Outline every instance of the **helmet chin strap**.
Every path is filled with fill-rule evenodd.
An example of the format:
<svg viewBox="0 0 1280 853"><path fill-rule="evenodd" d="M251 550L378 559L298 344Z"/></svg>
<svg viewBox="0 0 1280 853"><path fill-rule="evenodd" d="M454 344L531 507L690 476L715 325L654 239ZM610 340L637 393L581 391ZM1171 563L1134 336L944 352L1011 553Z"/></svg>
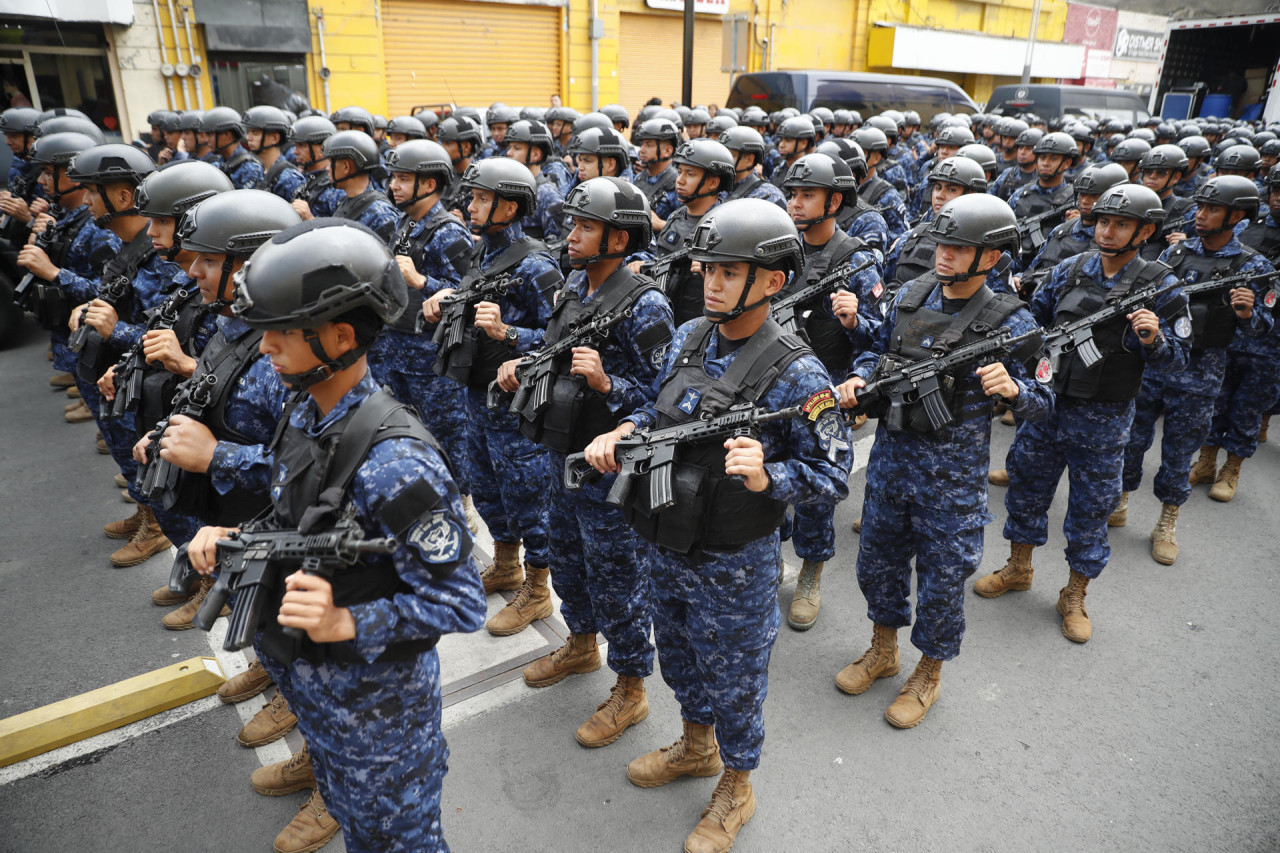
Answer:
<svg viewBox="0 0 1280 853"><path fill-rule="evenodd" d="M392 199L394 206L401 210L407 210L412 207L418 202L429 198L436 193L434 191L424 195L420 193L420 187L421 175L414 173L413 195L401 202L397 202ZM390 194L390 188L387 193Z"/></svg>
<svg viewBox="0 0 1280 853"><path fill-rule="evenodd" d="M799 231L806 231L811 227L833 218L838 215L838 209L834 211L831 208L831 202L834 191L828 189L826 192L826 198L824 204L824 214L818 217L796 220L792 220Z"/></svg>
<svg viewBox="0 0 1280 853"><path fill-rule="evenodd" d="M106 227L117 217L136 214L138 211L136 204L126 209L118 211L112 205L104 186L100 184L97 186L99 193L101 199L108 212L104 215L95 218L94 223L101 228Z"/></svg>
<svg viewBox="0 0 1280 853"><path fill-rule="evenodd" d="M232 255L224 255L224 259L221 269L221 273L215 299L208 306L209 310L220 313L223 309L232 304L232 299L225 299L223 295L228 284L231 280L234 263ZM175 256L178 245L175 238Z"/></svg>
<svg viewBox="0 0 1280 853"><path fill-rule="evenodd" d="M1234 212L1231 208L1227 208L1226 213L1224 214L1221 226L1211 229L1201 230L1197 228L1197 236L1203 237L1210 236L1234 230L1234 226L1230 221L1232 212Z"/></svg>
<svg viewBox="0 0 1280 853"><path fill-rule="evenodd" d="M704 315L708 321L715 325L721 325L734 320L744 314L770 302L770 296L767 295L749 305L745 304L756 279L758 265L751 262L745 284L736 306L728 312L715 311L704 308Z"/></svg>
<svg viewBox="0 0 1280 853"><path fill-rule="evenodd" d="M468 226L472 233L479 235L485 234L490 228L499 227L504 229L519 221L519 213L513 218L508 220L496 222L492 219L498 204L502 199L495 194L495 198L489 209L486 219L483 223L469 222Z"/></svg>
<svg viewBox="0 0 1280 853"><path fill-rule="evenodd" d="M717 189L710 191L703 191L703 187L708 177L708 172L704 169L703 174L695 188L693 193L688 195L684 195L677 192L677 199L681 202L685 204L697 199L707 197L718 195L719 191L717 183Z"/></svg>
<svg viewBox="0 0 1280 853"><path fill-rule="evenodd" d="M603 232L598 244L596 254L576 259L566 253L570 266L575 269L583 269L601 261L625 258L628 254L625 249L621 252L606 252L608 242L614 229L609 223L604 223Z"/></svg>
<svg viewBox="0 0 1280 853"><path fill-rule="evenodd" d="M304 339L309 345L313 354L322 363L318 366L300 374L279 374L283 382L294 390L306 390L313 386L330 378L335 374L353 365L368 349L367 345L358 344L352 349L335 359L330 357L326 352L315 329L304 329L303 333Z"/></svg>
<svg viewBox="0 0 1280 853"><path fill-rule="evenodd" d="M969 280L980 273L985 275L986 271L979 270L982 256L984 250L980 247L975 247L976 249L973 260L969 268L965 273L956 275L942 275L935 272L935 276L943 285L955 285Z"/></svg>

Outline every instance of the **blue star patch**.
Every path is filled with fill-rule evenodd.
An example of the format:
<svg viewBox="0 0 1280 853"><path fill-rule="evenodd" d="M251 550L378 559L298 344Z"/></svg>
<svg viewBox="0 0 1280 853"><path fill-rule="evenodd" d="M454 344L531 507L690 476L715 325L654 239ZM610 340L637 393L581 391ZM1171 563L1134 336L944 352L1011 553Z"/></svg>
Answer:
<svg viewBox="0 0 1280 853"><path fill-rule="evenodd" d="M685 391L682 399L678 406L679 409L687 414L692 414L697 407L700 400L700 392L696 389L690 388Z"/></svg>
<svg viewBox="0 0 1280 853"><path fill-rule="evenodd" d="M925 349L929 349L932 347L934 340L932 336L925 336L921 341L921 347Z"/></svg>
<svg viewBox="0 0 1280 853"><path fill-rule="evenodd" d="M456 562L461 555L463 542L461 529L457 523L450 519L445 511L431 512L429 519L417 521L405 534L405 543L417 551L420 557L429 564L446 564Z"/></svg>

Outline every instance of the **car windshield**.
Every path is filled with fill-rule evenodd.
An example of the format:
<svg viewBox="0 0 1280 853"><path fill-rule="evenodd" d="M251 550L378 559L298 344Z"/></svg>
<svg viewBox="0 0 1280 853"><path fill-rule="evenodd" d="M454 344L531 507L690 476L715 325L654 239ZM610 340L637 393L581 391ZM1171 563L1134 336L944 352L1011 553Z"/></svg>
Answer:
<svg viewBox="0 0 1280 853"><path fill-rule="evenodd" d="M936 86L834 79L818 79L812 103L813 107L823 106L833 109L855 109L864 115L875 115L886 109L912 110L926 116L940 112L973 113L974 109L956 93Z"/></svg>

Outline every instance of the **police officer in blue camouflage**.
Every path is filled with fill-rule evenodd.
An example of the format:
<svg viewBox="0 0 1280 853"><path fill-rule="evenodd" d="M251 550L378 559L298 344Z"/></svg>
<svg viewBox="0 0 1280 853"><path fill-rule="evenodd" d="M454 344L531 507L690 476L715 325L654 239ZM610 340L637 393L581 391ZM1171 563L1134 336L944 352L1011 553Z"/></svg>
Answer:
<svg viewBox="0 0 1280 853"><path fill-rule="evenodd" d="M381 164L376 144L368 134L358 130L336 132L324 141L322 151L335 185L344 193L345 197L332 212L332 217L357 221L379 234L389 245L402 215L388 200L385 192L374 186L370 173ZM302 213L304 221L311 217Z"/></svg>
<svg viewBox="0 0 1280 853"><path fill-rule="evenodd" d="M926 218L893 243L885 262L885 280L891 292L895 292L902 286L933 270L936 244L932 236L931 224L934 217L949 201L969 193L985 192L987 187L985 174L977 163L967 158L948 157L933 164L927 185L930 189L930 211Z"/></svg>
<svg viewBox="0 0 1280 853"><path fill-rule="evenodd" d="M258 159L264 172L263 177L250 188L272 192L287 202L296 198L306 179L301 170L282 153L284 146L288 144L291 123L284 111L269 105L259 105L249 109L242 117L242 124L245 130L244 147Z"/></svg>
<svg viewBox="0 0 1280 853"><path fill-rule="evenodd" d="M1237 337L1259 337L1273 333L1274 320L1271 310L1264 310L1266 286L1252 280L1245 286L1192 296L1190 327L1193 344L1186 369L1176 374L1155 373L1144 376L1125 455L1123 491L1120 503L1108 523L1118 527L1127 523L1128 496L1141 482L1143 457L1154 441L1156 419L1164 415L1160 466L1154 478L1154 491L1162 504L1161 516L1151 535L1153 560L1170 566L1177 558L1176 524L1180 507L1190 496L1189 476L1194 453L1210 435L1215 401L1221 390L1228 360L1227 349ZM1272 266L1256 252L1243 246L1233 234L1233 227L1258 209L1257 189L1248 179L1228 176L1211 178L1200 186L1193 197L1196 207L1194 226L1197 236L1175 242L1161 257L1186 284L1194 284L1212 275L1257 274L1269 272Z"/></svg>
<svg viewBox="0 0 1280 853"><path fill-rule="evenodd" d="M1067 133L1056 132L1045 135L1033 148L1036 158L1036 180L1020 187L1008 198L1008 204L1020 221L1035 216L1050 214L1041 224L1040 232L1046 235L1065 219L1066 209L1074 200L1073 186L1065 177L1080 161L1077 143ZM1024 263L1030 262L1040 247L1035 245L1031 232L1022 236L1020 250L1014 256Z"/></svg>
<svg viewBox="0 0 1280 853"><path fill-rule="evenodd" d="M379 329L403 312L407 293L397 265L378 236L358 224L325 219L291 228L260 248L239 276L235 315L260 331L262 351L297 396L287 424L274 443L270 514L263 527L322 533L347 518L365 538L394 537L391 554L367 554L331 578L276 568L278 587L262 612L258 645L261 657L296 713L307 745L305 755L318 790L276 841L276 850L317 850L340 828L351 851L446 851L439 802L449 753L441 729L440 664L434 647L444 633L474 631L481 625L485 604L457 487L433 437L409 411L374 384L363 356ZM232 533L225 527L203 528L189 549L194 569L207 575L216 567L218 542ZM254 787L279 782L285 768L277 764L254 773ZM323 439L340 447L332 465L318 463L317 443ZM308 287L328 276L323 302Z"/></svg>
<svg viewBox="0 0 1280 853"><path fill-rule="evenodd" d="M914 184L908 199L907 207L910 220L917 224L931 207L931 191L929 181L929 174L934 165L957 154L960 148L974 142L973 132L966 127L957 125L948 125L939 129L934 141L932 155L916 162L913 174Z"/></svg>
<svg viewBox="0 0 1280 853"><path fill-rule="evenodd" d="M860 239L876 256L879 263L883 265L884 258L892 242L889 237L887 224L880 212L861 197L861 186L867 175L866 156L857 143L849 139L836 137L825 140L815 151L844 161L850 168L859 186L853 190L855 198L843 206L837 217L838 226L850 236Z"/></svg>
<svg viewBox="0 0 1280 853"><path fill-rule="evenodd" d="M867 691L876 680L899 673L898 629L912 623L909 595L912 558L917 579L917 607L911 642L922 652L921 661L884 717L897 728L910 728L920 723L939 696L941 663L957 656L964 631L963 584L981 563L984 527L993 519L987 508L986 480L993 400L998 394L1022 421L1044 421L1052 411L1051 375L1042 348L1034 338L1002 359L975 368L971 365L940 381L952 423L934 430L920 402L908 402L894 431L881 419L869 460L857 574L874 629L870 649L836 676L837 688L854 696ZM938 245L933 271L902 287L871 348L856 360L850 378L840 386L841 406L852 407L881 360L911 361L934 356L983 337L1000 326L1017 336L1039 328L1017 297L993 292L984 282L1005 249L1017 247L1016 219L1006 203L987 194L965 194L947 204L934 219L933 236Z"/></svg>
<svg viewBox="0 0 1280 853"><path fill-rule="evenodd" d="M1228 348L1223 385L1217 399L1210 433L1190 474L1190 484L1211 483L1210 497L1221 502L1229 502L1234 498L1243 461L1253 456L1256 451L1264 416L1280 399L1280 337L1275 328L1268 334L1256 337L1237 335ZM1275 213L1280 202L1280 173L1273 168L1266 180L1269 191L1270 210L1265 216L1256 215L1236 226L1235 232L1242 245L1257 252L1274 267L1280 263L1280 232ZM1274 301L1280 282L1271 281L1263 290L1263 308L1270 308L1274 317ZM1227 458L1222 468L1217 470L1217 459L1220 448L1227 449Z"/></svg>
<svg viewBox="0 0 1280 853"><path fill-rule="evenodd" d="M477 154L475 159L483 159L502 155L508 129L520 119L519 112L513 108L501 103L495 103L486 111L485 118L486 126L489 132L489 138Z"/></svg>
<svg viewBox="0 0 1280 853"><path fill-rule="evenodd" d="M419 332L422 302L444 288L456 288L470 266L473 244L468 228L446 210L440 201L455 179L452 164L446 151L436 142L420 139L400 143L386 155L390 176L388 189L398 208L405 211L390 245L408 287L408 310L388 326L369 350L368 359L373 380L390 389L398 400L412 406L442 444L455 470L455 479L470 511L466 429L462 389L455 383L436 375L431 368L438 351L430 332Z"/></svg>
<svg viewBox="0 0 1280 853"><path fill-rule="evenodd" d="M300 117L292 126L289 137L294 146L295 158L304 175L304 183L297 189L291 203L300 216L328 217L333 215L336 208L346 199L346 193L333 183L328 161L323 148L324 142L338 131L329 119L320 115Z"/></svg>
<svg viewBox="0 0 1280 853"><path fill-rule="evenodd" d="M614 430L596 437L586 449L587 462L604 475L619 471L614 451L619 438L639 428L663 427L723 413L730 405L753 405L769 411L801 406L802 417L764 423L757 436L698 442L677 448L674 507L654 512L646 506L650 489L643 474L623 508L631 524L651 543L653 626L663 677L679 701L684 732L674 744L631 761L627 777L638 787L656 787L685 776L708 777L722 774L703 817L684 844L689 853L727 852L756 807L749 775L759 765L764 736L762 706L767 688L767 666L780 623L777 595L781 574L779 528L788 504L835 503L847 494L850 434L836 410L831 382L821 364L799 340L785 333L769 318L769 301L804 264L800 238L788 216L768 201L741 198L718 207L701 220L693 238L694 255L705 271L705 315L681 326L655 382L656 401L637 410Z"/></svg>
<svg viewBox="0 0 1280 853"><path fill-rule="evenodd" d="M1064 530L1070 581L1060 591L1057 605L1063 636L1077 643L1088 642L1093 629L1084 602L1088 584L1097 578L1108 563L1107 519L1120 497L1125 448L1137 398L1145 371L1175 373L1186 365L1191 339L1178 333L1190 329L1186 297L1175 287L1152 300L1152 308L1141 308L1093 329L1093 339L1103 359L1086 367L1077 350L1064 354L1054 372L1055 406L1047 422L1021 424L1008 456L1009 488L1005 501L1008 515L1003 534L1010 542L1010 557L1004 568L975 582L974 593L991 599L1011 590L1030 590L1033 574L1031 551L1048 540L1048 511L1064 469L1068 471L1070 485ZM1036 290L1029 310L1045 329L1076 320L1100 310L1111 300L1146 289L1170 286L1177 281L1166 265L1138 258L1138 246L1155 233L1164 214L1159 197L1146 188L1122 181L1091 204L1098 248L1057 263L1043 285Z"/></svg>
<svg viewBox="0 0 1280 853"><path fill-rule="evenodd" d="M548 163L552 156L552 135L540 121L520 120L511 124L505 134L502 151L503 155L525 165L534 176L538 185L534 207L520 224L526 235L547 243L559 241L562 237L562 210L564 202L564 195L557 182L543 173L544 164Z"/></svg>
<svg viewBox="0 0 1280 853"><path fill-rule="evenodd" d="M817 144L816 133L813 123L808 116L794 116L784 120L779 126L776 133L776 143L779 159L773 164L769 177L770 182L780 188L790 166L800 158L812 152Z"/></svg>
<svg viewBox="0 0 1280 853"><path fill-rule="evenodd" d="M1212 175L1212 168L1210 164L1213 152L1208 140L1196 133L1179 139L1176 144L1189 157L1185 176L1173 189L1174 194L1188 199L1203 181ZM1116 160L1113 152L1112 160Z"/></svg>
<svg viewBox="0 0 1280 853"><path fill-rule="evenodd" d="M588 748L608 745L649 714L644 679L652 673L653 647L648 638L651 629L648 550L617 508L604 503L614 478L607 477L570 492L562 476L566 454L580 452L597 435L616 427L621 418L652 402L654 379L666 356L674 331L671 304L652 281L623 266L628 253L649 243L653 236L647 202L636 186L617 178L592 178L572 190L565 206L574 223L567 245L569 262L576 268L557 295L545 339L548 345L574 338L578 344L552 362L550 402L544 411L521 410L521 430L551 450L549 521L555 587L570 636L562 647L524 670L525 683L537 688L557 683L570 674L594 671L602 665L595 635L600 631L608 642L608 663L618 677L609 697L575 733L577 741ZM520 384L519 360L508 361L499 371L498 384L506 391L516 391ZM599 336L586 337L578 330L597 320L613 324Z"/></svg>
<svg viewBox="0 0 1280 853"><path fill-rule="evenodd" d="M443 287L423 303L423 314L428 323L440 323L445 300L506 276L510 287L493 301L481 301L463 315L464 330L460 345L440 348L433 370L464 387L471 489L475 507L487 525L495 543L494 561L483 574L486 592L516 589L516 597L487 623L487 629L496 636L514 635L553 611L548 582L550 559L545 503L549 488L546 450L519 432L519 417L506 411L491 412L486 405L487 392L502 363L540 346L551 311L551 295L564 283L560 269L541 243L525 236L519 223L534 206L537 183L527 167L502 156L472 163L462 181L471 197L469 228L482 239L474 262L458 288ZM526 551L523 568L518 554L522 540Z"/></svg>
<svg viewBox="0 0 1280 853"><path fill-rule="evenodd" d="M245 137L245 127L239 113L230 107L217 106L205 112L201 120L201 130L209 135L211 147L220 159L218 165L228 175L236 189L253 188L264 178L263 164L241 144Z"/></svg>
<svg viewBox="0 0 1280 853"><path fill-rule="evenodd" d="M1181 149L1173 145L1158 145L1144 155L1139 164L1142 184L1159 195L1165 208L1165 219L1159 232L1140 249L1143 259L1152 260L1158 258L1171 246L1182 240L1195 235L1196 204L1192 198L1183 198L1174 194L1174 189L1187 172L1189 159Z"/></svg>
<svg viewBox="0 0 1280 853"><path fill-rule="evenodd" d="M830 284L829 291L797 306L803 318L797 331L809 345L830 376L847 376L855 356L868 349L881 323L880 303L886 291L878 270L878 258L862 241L839 230L836 217L840 208L856 199L856 178L844 160L816 153L799 158L789 169L782 186L788 195L788 212L802 238L805 260L804 273L795 275L781 293L782 298L822 280L847 263L853 271ZM792 539L794 549L803 562L787 621L794 630L809 630L817 620L820 604L820 583L824 564L835 556L834 502L812 502L795 505Z"/></svg>
<svg viewBox="0 0 1280 853"><path fill-rule="evenodd" d="M724 196L724 200L743 198L756 198L771 202L785 209L787 200L778 185L755 173L767 150L763 137L753 127L735 126L719 134L718 139L735 157L736 175L733 189Z"/></svg>
<svg viewBox="0 0 1280 853"><path fill-rule="evenodd" d="M883 131L875 127L865 126L854 132L852 140L863 152L866 165L866 176L861 180L858 190L859 198L882 216L886 224L888 241L890 243L909 230L904 199L891 183L878 174L878 166L883 161L888 150L888 141ZM851 230L852 236L859 236Z"/></svg>
<svg viewBox="0 0 1280 853"><path fill-rule="evenodd" d="M1005 167L987 192L1009 201L1015 191L1037 179L1037 159L1033 149L1044 137L1043 131L1032 129L1023 129L1012 141L1008 152L1012 158L1010 165L1000 164Z"/></svg>
<svg viewBox="0 0 1280 853"><path fill-rule="evenodd" d="M469 200L465 183L462 179L474 159L481 145L481 128L465 116L459 115L450 115L437 124L437 139L449 155L455 171L455 179L452 183L450 192L442 201L451 212L461 216L466 221L469 214L467 210Z"/></svg>
<svg viewBox="0 0 1280 853"><path fill-rule="evenodd" d="M652 118L637 126L632 138L639 148L640 165L632 181L642 190L650 205L655 232L660 231L666 220L679 205L675 191L676 171L670 160L681 143L681 134L679 128L667 118Z"/></svg>

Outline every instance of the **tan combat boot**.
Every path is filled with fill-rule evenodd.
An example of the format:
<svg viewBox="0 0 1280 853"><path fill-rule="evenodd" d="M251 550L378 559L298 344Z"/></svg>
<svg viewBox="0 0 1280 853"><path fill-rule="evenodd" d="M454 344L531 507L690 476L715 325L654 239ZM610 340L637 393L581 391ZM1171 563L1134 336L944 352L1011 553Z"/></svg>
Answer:
<svg viewBox="0 0 1280 853"><path fill-rule="evenodd" d="M1219 448L1211 445L1205 445L1200 448L1199 454L1189 473L1189 485L1194 486L1206 483L1214 483L1217 471L1216 465Z"/></svg>
<svg viewBox="0 0 1280 853"><path fill-rule="evenodd" d="M1257 439L1259 443L1267 443L1269 426L1270 414L1266 414L1262 418L1259 434Z"/></svg>
<svg viewBox="0 0 1280 853"><path fill-rule="evenodd" d="M1179 513L1179 506L1166 503L1162 505L1161 515L1149 537L1152 544L1152 557L1159 563L1166 565L1171 565L1175 562L1179 551L1175 536L1176 532L1176 524Z"/></svg>
<svg viewBox="0 0 1280 853"><path fill-rule="evenodd" d="M1025 591L1031 589L1034 569L1031 563L1031 557L1034 546L1030 544L1010 542L1010 558L1003 568L978 580L973 587L975 593L983 597L996 598L1008 591Z"/></svg>
<svg viewBox="0 0 1280 853"><path fill-rule="evenodd" d="M619 675L609 697L585 723L576 730L575 738L583 747L594 748L606 746L616 741L627 728L644 720L650 714L643 678Z"/></svg>
<svg viewBox="0 0 1280 853"><path fill-rule="evenodd" d="M707 806L703 811L701 820L686 840L684 847L685 853L726 853L732 848L739 830L752 818L757 804L749 778L750 772L726 768Z"/></svg>
<svg viewBox="0 0 1280 853"><path fill-rule="evenodd" d="M50 386L54 389L61 390L75 385L75 380L71 373L66 372L62 373L58 373L52 376L49 381Z"/></svg>
<svg viewBox="0 0 1280 853"><path fill-rule="evenodd" d="M494 561L482 570L481 577L486 595L499 591L520 589L525 577L519 557L520 543L494 542Z"/></svg>
<svg viewBox="0 0 1280 853"><path fill-rule="evenodd" d="M176 593L172 592L167 584L155 590L151 595L151 599L154 605L163 607L182 604L190 600L197 592L199 585L199 576L195 576L192 582L185 591Z"/></svg>
<svg viewBox="0 0 1280 853"><path fill-rule="evenodd" d="M896 628L874 624L871 646L859 659L842 669L836 676L836 685L842 691L851 695L858 695L866 691L876 679L897 675L900 669L900 662Z"/></svg>
<svg viewBox="0 0 1280 853"><path fill-rule="evenodd" d="M899 695L886 711L885 718L891 725L901 729L912 728L921 722L940 694L940 673L941 661L924 655Z"/></svg>
<svg viewBox="0 0 1280 853"><path fill-rule="evenodd" d="M336 821L329 813L318 790L316 790L286 827L277 836L273 844L274 853L310 853L323 847L336 835L340 827Z"/></svg>
<svg viewBox="0 0 1280 853"><path fill-rule="evenodd" d="M564 645L548 655L535 661L525 668L523 676L528 686L538 688L553 685L561 681L571 674L597 671L601 665L601 659L595 634L570 634Z"/></svg>
<svg viewBox="0 0 1280 853"><path fill-rule="evenodd" d="M169 630L180 631L194 628L193 620L213 586L215 581L212 577L202 576L194 595L181 607L162 616L162 625ZM230 609L225 603L219 614L220 618L232 615Z"/></svg>
<svg viewBox="0 0 1280 853"><path fill-rule="evenodd" d="M852 531L855 533L860 534L862 529L862 516L860 516L854 520L852 524Z"/></svg>
<svg viewBox="0 0 1280 853"><path fill-rule="evenodd" d="M1007 469L1003 468L999 469L990 469L988 476L988 482L992 485L1007 487L1010 481Z"/></svg>
<svg viewBox="0 0 1280 853"><path fill-rule="evenodd" d="M1068 585L1060 590L1057 606L1058 613L1063 617L1061 631L1064 637L1076 643L1085 643L1091 638L1092 625L1085 608L1084 601L1089 578L1071 570Z"/></svg>
<svg viewBox="0 0 1280 853"><path fill-rule="evenodd" d="M1215 481L1209 492L1210 499L1220 502L1231 502L1237 489L1243 457L1228 453L1227 459L1222 468L1218 473Z"/></svg>
<svg viewBox="0 0 1280 853"><path fill-rule="evenodd" d="M104 439L99 435L95 440L95 450L100 455L110 455L110 450Z"/></svg>
<svg viewBox="0 0 1280 853"><path fill-rule="evenodd" d="M251 784L255 791L265 796L277 797L287 795L302 790L316 788L316 780L307 745L304 741L303 748L288 759L256 769L251 775Z"/></svg>
<svg viewBox="0 0 1280 853"><path fill-rule="evenodd" d="M143 506L138 506L133 515L125 519L109 523L104 526L104 534L110 539L132 539L141 524Z"/></svg>
<svg viewBox="0 0 1280 853"><path fill-rule="evenodd" d="M818 616L820 604L820 581L824 563L816 561L804 560L789 613L788 623L794 630L806 631L814 625Z"/></svg>
<svg viewBox="0 0 1280 853"><path fill-rule="evenodd" d="M270 702L255 715L240 731L237 736L238 743L246 747L259 747L273 742L283 737L297 725L297 718L290 709L283 695L277 692Z"/></svg>
<svg viewBox="0 0 1280 853"><path fill-rule="evenodd" d="M273 679L258 660L253 660L246 671L238 674L227 680L217 689L217 694L222 702L229 704L241 702L260 694L273 684Z"/></svg>
<svg viewBox="0 0 1280 853"><path fill-rule="evenodd" d="M82 394L78 386L73 385L65 389L65 393L66 397L73 400L82 399Z"/></svg>
<svg viewBox="0 0 1280 853"><path fill-rule="evenodd" d="M718 775L724 770L719 753L719 747L714 735L713 726L683 721L684 730L681 738L670 746L650 752L630 762L627 772L629 781L637 786L646 788L661 786L684 776L707 777Z"/></svg>
<svg viewBox="0 0 1280 853"><path fill-rule="evenodd" d="M480 529L481 519L476 509L471 495L467 494L462 496L462 501L466 520L469 531L474 535L478 533Z"/></svg>
<svg viewBox="0 0 1280 853"><path fill-rule="evenodd" d="M549 568L536 569L525 562L525 578L516 595L505 607L491 618L486 625L489 632L496 636L509 636L521 632L534 621L550 617L554 610L548 585Z"/></svg>
<svg viewBox="0 0 1280 853"><path fill-rule="evenodd" d="M1126 526L1129 507L1129 492L1123 490L1116 508L1111 514L1108 519L1108 527L1118 528Z"/></svg>
<svg viewBox="0 0 1280 853"><path fill-rule="evenodd" d="M144 505L138 505L139 525L129 542L111 555L110 560L114 567L128 567L140 564L156 554L171 548L171 542L163 534L151 510Z"/></svg>
<svg viewBox="0 0 1280 853"><path fill-rule="evenodd" d="M83 400L79 400L77 405L68 411L64 412L64 419L69 423L81 423L93 420L93 415L91 410Z"/></svg>

